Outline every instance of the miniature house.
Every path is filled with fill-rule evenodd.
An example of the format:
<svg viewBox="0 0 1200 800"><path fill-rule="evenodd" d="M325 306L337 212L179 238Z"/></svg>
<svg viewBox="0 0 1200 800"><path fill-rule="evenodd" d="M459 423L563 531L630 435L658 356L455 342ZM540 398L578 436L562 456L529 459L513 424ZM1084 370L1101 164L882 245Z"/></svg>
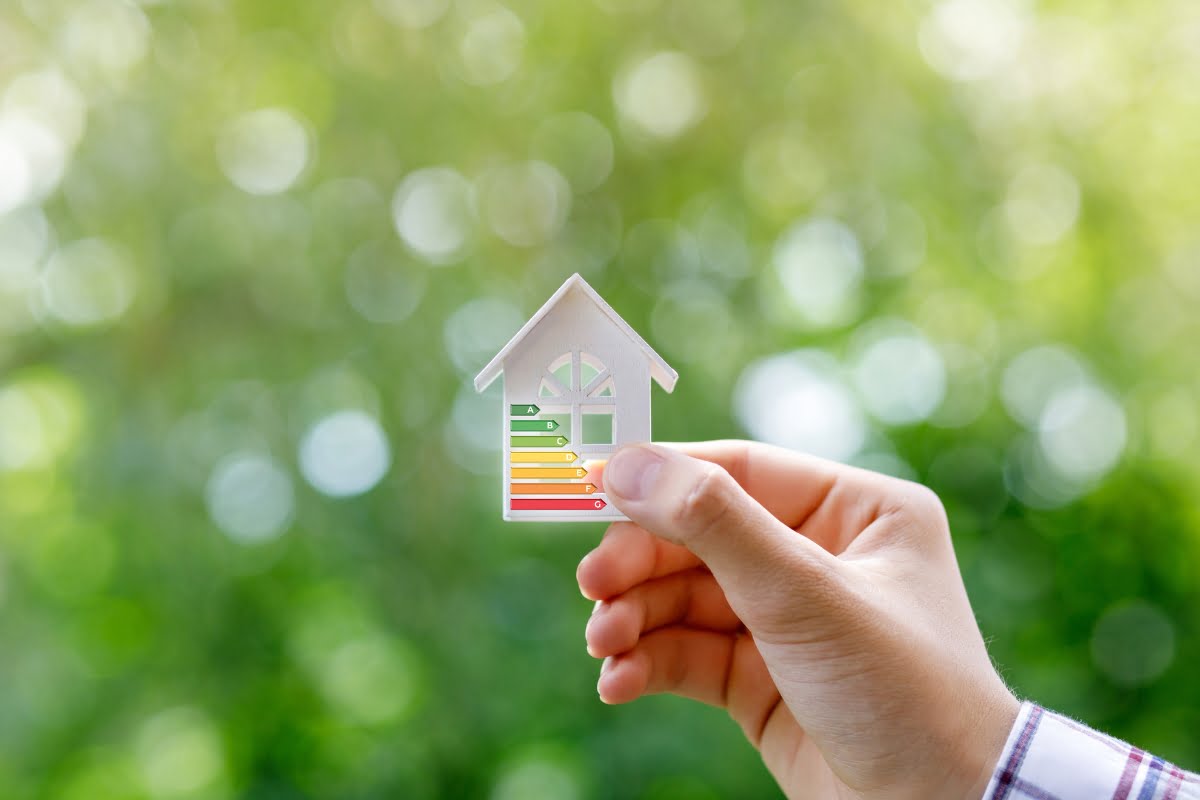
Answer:
<svg viewBox="0 0 1200 800"><path fill-rule="evenodd" d="M651 440L651 379L671 393L679 376L577 273L569 278L475 378L475 389L481 393L503 372L503 515L506 520L620 520L626 518L607 503L601 488L588 482L586 461L604 460L622 444Z"/></svg>

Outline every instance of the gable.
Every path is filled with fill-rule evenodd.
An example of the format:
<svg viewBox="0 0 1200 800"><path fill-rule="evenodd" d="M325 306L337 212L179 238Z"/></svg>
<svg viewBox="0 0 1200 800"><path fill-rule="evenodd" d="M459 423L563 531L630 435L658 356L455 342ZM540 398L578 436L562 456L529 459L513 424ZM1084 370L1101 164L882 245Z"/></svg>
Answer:
<svg viewBox="0 0 1200 800"><path fill-rule="evenodd" d="M624 338L630 346L639 350L648 363L651 377L667 392L672 392L679 374L672 368L611 308L577 272L569 278L526 323L475 378L474 384L477 391L482 392L502 373L504 362L530 333L544 320L562 309L562 301L570 292L579 292L601 312L616 334Z"/></svg>

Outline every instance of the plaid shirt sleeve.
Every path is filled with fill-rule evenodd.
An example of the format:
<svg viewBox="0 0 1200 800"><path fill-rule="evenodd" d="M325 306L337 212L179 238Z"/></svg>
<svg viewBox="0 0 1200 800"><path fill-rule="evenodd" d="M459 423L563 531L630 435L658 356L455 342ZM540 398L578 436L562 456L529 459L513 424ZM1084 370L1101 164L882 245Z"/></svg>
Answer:
<svg viewBox="0 0 1200 800"><path fill-rule="evenodd" d="M1137 748L1031 703L1024 703L982 800L1200 800L1200 776L1183 770Z"/></svg>

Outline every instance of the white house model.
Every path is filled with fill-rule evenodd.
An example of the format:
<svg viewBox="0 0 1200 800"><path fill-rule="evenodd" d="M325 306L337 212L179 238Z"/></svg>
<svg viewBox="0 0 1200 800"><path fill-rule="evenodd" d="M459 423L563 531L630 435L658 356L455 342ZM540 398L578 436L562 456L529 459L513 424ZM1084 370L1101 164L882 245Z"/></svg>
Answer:
<svg viewBox="0 0 1200 800"><path fill-rule="evenodd" d="M503 413L503 515L505 520L574 521L626 519L608 503L601 488L588 482L586 462L606 459L622 444L651 440L651 379L671 393L679 376L578 274L570 277L475 378L475 390L482 392L504 372Z"/></svg>

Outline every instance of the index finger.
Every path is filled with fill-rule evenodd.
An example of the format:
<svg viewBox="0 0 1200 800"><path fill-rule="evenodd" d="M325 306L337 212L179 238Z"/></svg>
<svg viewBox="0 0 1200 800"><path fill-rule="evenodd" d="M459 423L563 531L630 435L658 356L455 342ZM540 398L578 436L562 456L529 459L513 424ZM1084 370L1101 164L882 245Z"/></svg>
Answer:
<svg viewBox="0 0 1200 800"><path fill-rule="evenodd" d="M600 544L583 558L577 569L577 579L581 592L591 600L606 600L648 580L699 566L701 560L685 548L655 536L631 521L622 521L611 524Z"/></svg>

